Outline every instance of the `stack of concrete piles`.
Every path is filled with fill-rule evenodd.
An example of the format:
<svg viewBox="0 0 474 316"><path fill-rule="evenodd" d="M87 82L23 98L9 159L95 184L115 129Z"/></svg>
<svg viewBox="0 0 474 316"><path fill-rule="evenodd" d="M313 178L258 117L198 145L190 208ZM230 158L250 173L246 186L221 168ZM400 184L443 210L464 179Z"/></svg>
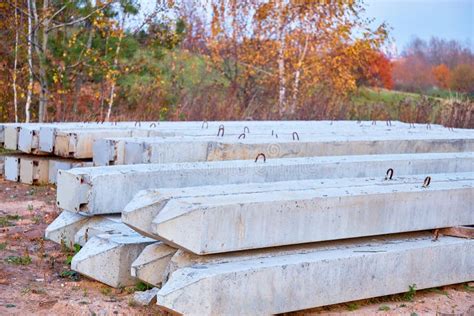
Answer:
<svg viewBox="0 0 474 316"><path fill-rule="evenodd" d="M237 122L214 123L191 122L187 123L164 123L151 127L155 135L86 136L95 140L91 147L79 146L64 133L54 133L68 139L59 141L57 136L51 151L68 153L69 157L91 156L97 166L59 171L57 177L57 205L64 211L47 229L45 237L68 246L78 244L83 247L72 259L72 269L114 287L133 285L139 280L160 288L155 296L157 304L168 310L190 315L223 314L273 314L403 292L413 283L420 289L474 280L474 240L433 234L434 230L458 226L471 232L474 222L474 131L449 129L438 126L426 127L395 122L390 127L383 122ZM83 138L82 132L73 132L75 140Z"/></svg>
<svg viewBox="0 0 474 316"><path fill-rule="evenodd" d="M209 122L174 123L170 122L110 122L106 123L57 123L41 124L37 123L25 124L18 124L14 123L0 124L0 146L13 152L2 157L0 167L7 180L16 181L31 184L55 183L58 170L62 170L93 165L92 159L94 142L107 138L114 138L149 139L158 140L180 138L184 137L193 138L215 136L217 131L223 136L225 131L219 129L221 123ZM243 130L250 129L241 123L228 122L227 136L220 139L234 138L241 134Z"/></svg>

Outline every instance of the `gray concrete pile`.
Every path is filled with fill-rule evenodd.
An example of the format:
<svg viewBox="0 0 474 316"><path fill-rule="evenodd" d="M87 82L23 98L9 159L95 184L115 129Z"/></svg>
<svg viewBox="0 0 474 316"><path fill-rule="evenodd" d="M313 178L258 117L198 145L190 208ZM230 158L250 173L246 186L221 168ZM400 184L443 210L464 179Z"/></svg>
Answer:
<svg viewBox="0 0 474 316"><path fill-rule="evenodd" d="M63 212L46 230L46 238L70 247L78 244L83 248L73 257L72 270L114 287L129 286L140 280L158 288L153 294L157 303L165 309L186 315L275 314L361 299L404 292L413 282L420 289L474 280L474 240L450 236L433 237L433 230L461 226L474 230L474 131L457 129L453 131L435 124L430 127L394 122L388 127L385 122L319 121L246 121L242 122L179 122L28 124L0 124L0 141L6 147L24 152L5 158L5 178L19 177L22 182L35 183L44 176L44 166L49 162L48 177L54 174L57 185L57 205ZM51 167L51 156L70 167ZM85 164L75 168L82 158L92 160L93 168Z"/></svg>

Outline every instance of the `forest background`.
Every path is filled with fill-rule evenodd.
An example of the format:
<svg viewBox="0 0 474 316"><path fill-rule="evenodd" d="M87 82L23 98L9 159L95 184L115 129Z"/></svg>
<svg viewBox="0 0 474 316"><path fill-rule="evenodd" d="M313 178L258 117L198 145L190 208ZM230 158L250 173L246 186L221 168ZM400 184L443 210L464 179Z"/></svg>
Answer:
<svg viewBox="0 0 474 316"><path fill-rule="evenodd" d="M433 122L456 127L474 127L474 55L470 47L454 40L435 38L426 41L416 38L397 56L391 56L386 50L391 41L389 24L373 25L373 20L364 14L365 5L363 1L208 0L154 1L149 12L137 19L141 3L136 0L1 0L0 8L0 121L14 122L152 120L320 119L387 120L426 123Z"/></svg>

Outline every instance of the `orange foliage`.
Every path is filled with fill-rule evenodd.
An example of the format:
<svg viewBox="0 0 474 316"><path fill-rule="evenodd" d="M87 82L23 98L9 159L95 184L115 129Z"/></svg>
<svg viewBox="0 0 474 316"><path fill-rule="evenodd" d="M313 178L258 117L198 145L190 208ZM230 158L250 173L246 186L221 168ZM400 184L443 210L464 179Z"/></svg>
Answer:
<svg viewBox="0 0 474 316"><path fill-rule="evenodd" d="M378 51L372 49L366 52L365 51L361 52L364 56L364 58L360 58L366 62L362 67L360 76L359 80L371 86L382 87L388 89L392 89L393 87L392 70L393 66L391 62L385 54L379 51Z"/></svg>
<svg viewBox="0 0 474 316"><path fill-rule="evenodd" d="M432 72L435 81L438 86L438 87L446 89L449 85L451 75L450 72L449 68L444 64L440 64L440 65L435 66L432 68Z"/></svg>

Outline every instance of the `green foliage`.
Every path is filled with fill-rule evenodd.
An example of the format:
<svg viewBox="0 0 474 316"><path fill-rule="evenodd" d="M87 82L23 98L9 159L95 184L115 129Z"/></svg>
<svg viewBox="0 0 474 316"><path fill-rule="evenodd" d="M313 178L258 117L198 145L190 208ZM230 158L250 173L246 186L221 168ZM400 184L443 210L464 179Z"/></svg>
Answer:
<svg viewBox="0 0 474 316"><path fill-rule="evenodd" d="M144 291L148 290L152 288L153 287L145 283L140 281L141 282L138 282L135 286L135 290L138 291Z"/></svg>
<svg viewBox="0 0 474 316"><path fill-rule="evenodd" d="M403 296L403 300L412 302L416 294L416 284L411 284L413 285L409 285L409 290Z"/></svg>
<svg viewBox="0 0 474 316"><path fill-rule="evenodd" d="M32 261L31 257L27 256L8 256L8 257L4 259L7 263L15 265L27 265L31 264Z"/></svg>
<svg viewBox="0 0 474 316"><path fill-rule="evenodd" d="M7 245L6 243L0 243L0 250L5 250Z"/></svg>
<svg viewBox="0 0 474 316"><path fill-rule="evenodd" d="M442 290L438 288L431 288L433 289L429 289L429 291L435 293L447 296L449 296L448 292L444 290Z"/></svg>
<svg viewBox="0 0 474 316"><path fill-rule="evenodd" d="M102 287L104 288L100 288L102 289L100 290L103 295L110 296L112 293L112 289L109 287Z"/></svg>
<svg viewBox="0 0 474 316"><path fill-rule="evenodd" d="M62 278L66 278L70 279L74 281L79 281L80 277L80 276L77 272L70 270L64 270L60 272L59 275Z"/></svg>
<svg viewBox="0 0 474 316"><path fill-rule="evenodd" d="M465 283L463 286L463 287L466 291L473 292L474 292L474 286L470 286L469 284Z"/></svg>
<svg viewBox="0 0 474 316"><path fill-rule="evenodd" d="M11 221L16 221L22 218L18 215L7 215L5 216L1 216L0 219L0 227L16 226L14 225L16 224Z"/></svg>
<svg viewBox="0 0 474 316"><path fill-rule="evenodd" d="M390 307L386 305L381 305L383 306L380 306L378 310L381 311L389 311L390 309Z"/></svg>
<svg viewBox="0 0 474 316"><path fill-rule="evenodd" d="M81 247L82 246L78 244L74 244L73 247L72 251L70 250L68 250L69 254L67 255L65 263L68 265L70 265L74 256L75 255L80 251Z"/></svg>
<svg viewBox="0 0 474 316"><path fill-rule="evenodd" d="M356 303L350 303L348 304L347 305L347 310L350 311L354 311L358 309L359 309L359 305Z"/></svg>

